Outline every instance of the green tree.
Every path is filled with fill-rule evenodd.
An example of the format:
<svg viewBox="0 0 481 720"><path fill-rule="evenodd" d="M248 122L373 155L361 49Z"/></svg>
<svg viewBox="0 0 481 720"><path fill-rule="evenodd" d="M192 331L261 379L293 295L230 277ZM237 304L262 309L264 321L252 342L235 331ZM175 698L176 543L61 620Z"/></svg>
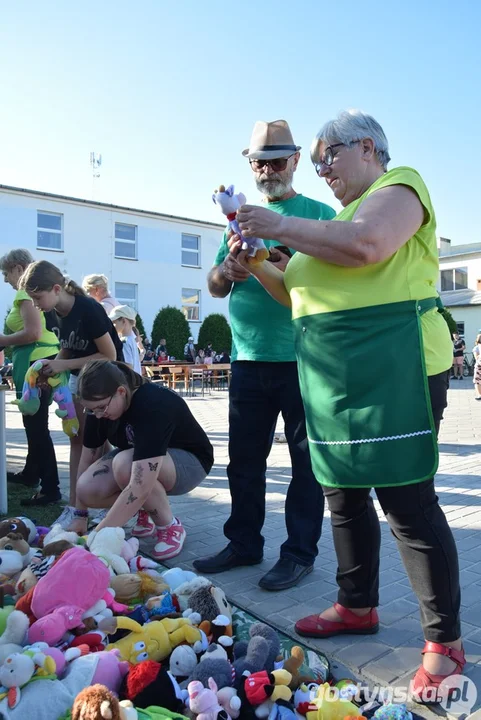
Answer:
<svg viewBox="0 0 481 720"><path fill-rule="evenodd" d="M138 313L136 316L136 327L140 335L141 335L144 339L146 335L144 325L141 317Z"/></svg>
<svg viewBox="0 0 481 720"><path fill-rule="evenodd" d="M212 342L213 347L216 352L220 353L225 350L230 353L232 344L232 336L230 327L227 320L223 314L218 313L214 313L207 316L204 320L199 331L198 344L198 348L205 348L209 342Z"/></svg>
<svg viewBox="0 0 481 720"><path fill-rule="evenodd" d="M456 332L457 332L457 327L456 322L453 317L449 309L445 308L444 308L441 313L445 320L449 328L451 335Z"/></svg>
<svg viewBox="0 0 481 720"><path fill-rule="evenodd" d="M168 352L169 354L177 359L183 359L184 355L184 347L191 333L189 324L183 313L177 308L170 306L166 306L160 310L154 320L151 339L153 348L156 348L161 338L165 338Z"/></svg>

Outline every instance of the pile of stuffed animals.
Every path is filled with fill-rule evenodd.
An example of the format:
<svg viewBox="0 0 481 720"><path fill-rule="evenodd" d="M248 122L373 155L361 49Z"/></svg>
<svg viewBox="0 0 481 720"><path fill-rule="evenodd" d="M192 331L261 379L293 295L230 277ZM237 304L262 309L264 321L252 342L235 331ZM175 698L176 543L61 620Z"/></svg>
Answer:
<svg viewBox="0 0 481 720"><path fill-rule="evenodd" d="M202 720L292 720L305 716L309 720L343 720L348 717L360 717L361 711L346 692L338 702L325 702L325 681L306 668L303 648L295 646L287 659L281 654L279 636L271 626L258 622L250 625L248 642L233 638L232 611L223 591L205 578L176 567L163 572L155 562L140 555L138 539L126 539L122 528L105 528L84 539L55 525L52 529L38 528L27 518L13 518L0 523L0 560L4 603L0 613L0 718L39 720L129 720L186 718ZM378 720L409 720L409 712L399 716L399 707L378 709Z"/></svg>

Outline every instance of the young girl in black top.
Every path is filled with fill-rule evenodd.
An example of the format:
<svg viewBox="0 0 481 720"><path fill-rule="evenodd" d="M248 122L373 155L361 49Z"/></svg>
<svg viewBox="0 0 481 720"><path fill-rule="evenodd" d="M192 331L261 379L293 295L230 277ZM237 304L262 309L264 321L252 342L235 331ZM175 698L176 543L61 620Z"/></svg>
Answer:
<svg viewBox="0 0 481 720"><path fill-rule="evenodd" d="M77 516L84 512L85 520L76 519L70 528L84 534L87 529L86 516L88 507L111 509L96 528L123 526L138 513L137 525L132 530L133 535L139 537L155 536L156 544L152 552L153 556L160 561L177 556L181 551L186 535L181 523L173 516L167 495L182 495L188 493L203 481L213 466L213 448L206 434L194 417L184 400L174 392L146 381L124 363L94 361L85 366L79 377L79 396L87 414L77 489ZM107 439L116 449L102 457L103 447Z"/></svg>
<svg viewBox="0 0 481 720"><path fill-rule="evenodd" d="M73 396L80 427L78 436L71 439L70 460L70 502L58 520L63 526L68 526L72 521L76 498L76 486L78 466L81 452L84 421L83 409L76 396L77 392L78 375L81 369L89 360L102 358L111 360L122 359L122 345L117 333L104 308L92 298L86 296L83 290L73 281L68 281L57 267L46 261L37 261L28 266L19 283L19 287L27 292L39 309L45 313L47 329L53 331L58 338L61 348L56 358L45 363L43 373L47 377L62 371L71 371L69 386Z"/></svg>

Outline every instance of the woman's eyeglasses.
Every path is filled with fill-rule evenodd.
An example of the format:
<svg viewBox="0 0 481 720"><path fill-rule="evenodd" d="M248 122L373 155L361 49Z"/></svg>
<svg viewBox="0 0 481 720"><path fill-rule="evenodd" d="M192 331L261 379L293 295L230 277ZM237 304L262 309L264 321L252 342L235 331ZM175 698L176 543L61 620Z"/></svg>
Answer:
<svg viewBox="0 0 481 720"><path fill-rule="evenodd" d="M101 417L105 415L107 412L112 400L115 395L115 392L110 398L108 402L105 406L91 409L87 408L84 408L84 413L87 415L94 416L98 416L97 415Z"/></svg>
<svg viewBox="0 0 481 720"><path fill-rule="evenodd" d="M329 168L332 164L334 159L337 153L332 152L334 148L343 146L348 147L357 143L361 141L353 141L348 144L342 143L338 143L327 146L323 154L320 158L320 162L315 164L314 167L317 175L320 176L322 169L323 164Z"/></svg>
<svg viewBox="0 0 481 720"><path fill-rule="evenodd" d="M286 169L288 161L292 155L287 157L271 159L272 160L255 159L249 160L251 167L255 170L262 170L266 165L270 166L273 171L278 172L284 171Z"/></svg>

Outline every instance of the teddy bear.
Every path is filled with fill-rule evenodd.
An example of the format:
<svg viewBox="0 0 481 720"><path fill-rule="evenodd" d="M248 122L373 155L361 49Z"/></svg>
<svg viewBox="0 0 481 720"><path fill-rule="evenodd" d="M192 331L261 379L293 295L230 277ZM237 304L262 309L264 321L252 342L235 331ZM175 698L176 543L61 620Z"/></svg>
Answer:
<svg viewBox="0 0 481 720"><path fill-rule="evenodd" d="M6 658L13 653L21 652L26 638L29 626L29 618L22 612L14 609L7 617L5 630L0 638L0 665L2 665Z"/></svg>
<svg viewBox="0 0 481 720"><path fill-rule="evenodd" d="M126 561L121 555L125 540L125 532L122 528L106 527L98 531L94 531L87 537L87 546L92 554L97 556L108 568L111 576L130 573L130 568Z"/></svg>
<svg viewBox="0 0 481 720"><path fill-rule="evenodd" d="M270 256L263 240L259 238L245 238L241 231L236 218L236 211L246 203L246 196L242 193L235 194L233 185L226 187L221 185L214 192L212 196L213 202L218 205L229 222L229 229L239 236L242 243L242 250L248 250L248 256L253 263L257 264L262 262Z"/></svg>
<svg viewBox="0 0 481 720"><path fill-rule="evenodd" d="M0 692L0 700L7 696L9 709L17 706L21 698L21 688L31 681L35 674L39 677L51 675L55 672L55 662L51 657L35 650L25 650L21 652L14 653L8 656L0 668L0 683L2 687L7 692Z"/></svg>
<svg viewBox="0 0 481 720"><path fill-rule="evenodd" d="M38 551L31 547L20 532L11 532L0 538L0 552L4 550L11 551L17 551L22 555L24 568L29 564L36 553Z"/></svg>
<svg viewBox="0 0 481 720"><path fill-rule="evenodd" d="M133 705L130 701L119 701L111 691L106 686L97 683L82 690L75 699L72 709L71 720L137 720L138 714Z"/></svg>

